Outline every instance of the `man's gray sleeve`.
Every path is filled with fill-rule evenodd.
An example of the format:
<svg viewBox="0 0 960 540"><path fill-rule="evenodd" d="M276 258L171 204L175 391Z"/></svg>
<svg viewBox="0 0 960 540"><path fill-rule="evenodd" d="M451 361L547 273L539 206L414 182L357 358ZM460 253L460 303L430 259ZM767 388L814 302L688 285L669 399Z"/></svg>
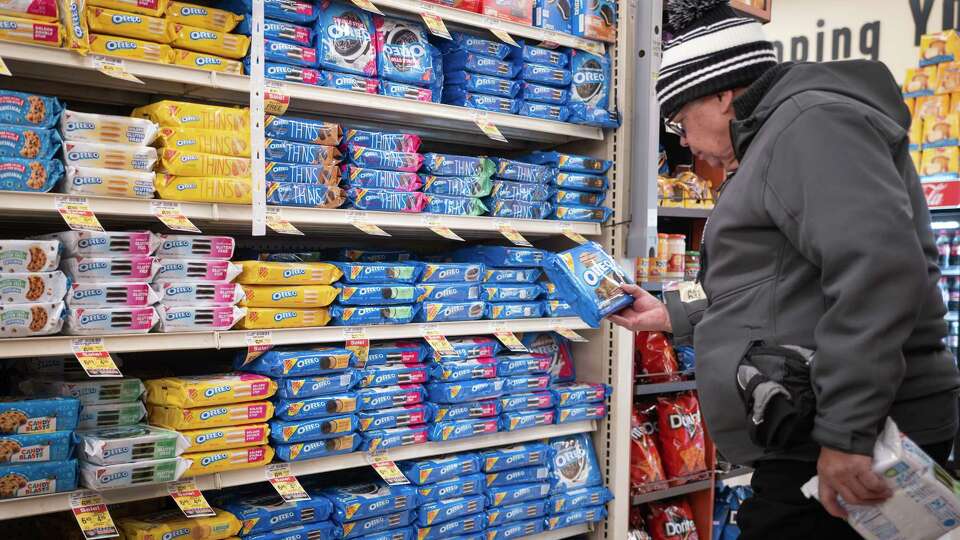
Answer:
<svg viewBox="0 0 960 540"><path fill-rule="evenodd" d="M694 328L701 319L708 303L706 299L687 303L682 302L678 291L671 291L663 293L671 323L675 346L693 346Z"/></svg>
<svg viewBox="0 0 960 540"><path fill-rule="evenodd" d="M914 328L928 282L927 263L914 225L914 214L905 178L893 159L893 148L903 149L903 131L890 123L848 103L832 103L805 110L778 136L766 176L763 197L765 210L795 248L821 270L824 313L815 326L816 355L813 362L812 377L818 408L812 437L821 445L845 452L871 455L878 432L890 409L906 369L902 346Z"/></svg>

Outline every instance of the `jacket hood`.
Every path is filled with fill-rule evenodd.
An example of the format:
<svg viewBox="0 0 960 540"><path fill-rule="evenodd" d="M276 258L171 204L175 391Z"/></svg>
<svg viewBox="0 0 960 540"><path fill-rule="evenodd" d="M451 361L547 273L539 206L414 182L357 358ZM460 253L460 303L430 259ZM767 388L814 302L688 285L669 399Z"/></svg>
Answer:
<svg viewBox="0 0 960 540"><path fill-rule="evenodd" d="M907 131L910 127L911 117L902 97L900 89L889 69L883 63L864 60L820 63L792 63L782 64L770 70L734 102L737 119L731 122L731 134L736 156L741 159L758 131L779 106L797 94L809 91L823 91L839 94L859 101L874 108L898 123Z"/></svg>

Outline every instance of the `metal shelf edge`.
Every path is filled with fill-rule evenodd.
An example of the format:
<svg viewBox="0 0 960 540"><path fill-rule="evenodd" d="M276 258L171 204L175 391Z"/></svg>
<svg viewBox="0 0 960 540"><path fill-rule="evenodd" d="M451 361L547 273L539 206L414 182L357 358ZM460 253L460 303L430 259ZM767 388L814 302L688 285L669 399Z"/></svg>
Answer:
<svg viewBox="0 0 960 540"><path fill-rule="evenodd" d="M719 481L729 480L730 479L739 477L753 473L753 468L745 466L738 466L726 472L716 473L716 480Z"/></svg>
<svg viewBox="0 0 960 540"><path fill-rule="evenodd" d="M657 213L658 217L688 218L695 219L704 219L708 218L713 209L681 208L657 207Z"/></svg>
<svg viewBox="0 0 960 540"><path fill-rule="evenodd" d="M682 381L648 384L639 384L635 386L635 395L639 396L646 395L650 395L691 390L696 390L697 387L695 379L690 381Z"/></svg>
<svg viewBox="0 0 960 540"><path fill-rule="evenodd" d="M650 502L687 494L711 488L715 480L712 477L706 480L698 481L667 489L633 496L631 500L633 505L638 505Z"/></svg>

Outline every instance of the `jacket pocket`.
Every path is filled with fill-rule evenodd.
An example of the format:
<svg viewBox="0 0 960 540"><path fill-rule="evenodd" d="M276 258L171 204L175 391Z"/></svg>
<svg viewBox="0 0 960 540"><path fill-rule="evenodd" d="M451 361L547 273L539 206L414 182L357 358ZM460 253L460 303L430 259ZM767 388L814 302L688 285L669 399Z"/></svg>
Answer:
<svg viewBox="0 0 960 540"><path fill-rule="evenodd" d="M710 298L711 303L718 302L731 297L748 291L752 289L773 281L776 279L777 275L772 275L756 281L737 287L736 288L722 293Z"/></svg>

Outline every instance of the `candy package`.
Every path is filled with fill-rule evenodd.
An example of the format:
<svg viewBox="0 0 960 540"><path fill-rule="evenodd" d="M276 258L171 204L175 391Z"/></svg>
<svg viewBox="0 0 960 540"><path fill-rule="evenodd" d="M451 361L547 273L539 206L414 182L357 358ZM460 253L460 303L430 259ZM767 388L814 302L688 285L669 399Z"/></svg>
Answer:
<svg viewBox="0 0 960 540"><path fill-rule="evenodd" d="M423 183L419 175L412 172L386 171L382 170L362 168L348 164L342 166L341 177L351 187L382 190L405 191L419 191Z"/></svg>
<svg viewBox="0 0 960 540"><path fill-rule="evenodd" d="M591 242L563 252L549 255L544 266L548 277L558 288L562 297L576 309L580 317L592 327L598 327L601 319L633 303L633 298L622 290L621 285L625 283L634 283L632 279L598 244Z"/></svg>
<svg viewBox="0 0 960 540"><path fill-rule="evenodd" d="M705 453L705 438L699 404L697 397L690 393L683 393L671 398L662 397L658 399L657 408L658 433L664 469L669 478L674 479L687 477L705 471L707 467Z"/></svg>
<svg viewBox="0 0 960 540"><path fill-rule="evenodd" d="M357 416L359 423L358 430L364 432L374 430L379 430L421 425L427 422L428 416L428 410L426 405L407 405L404 406L358 412Z"/></svg>

